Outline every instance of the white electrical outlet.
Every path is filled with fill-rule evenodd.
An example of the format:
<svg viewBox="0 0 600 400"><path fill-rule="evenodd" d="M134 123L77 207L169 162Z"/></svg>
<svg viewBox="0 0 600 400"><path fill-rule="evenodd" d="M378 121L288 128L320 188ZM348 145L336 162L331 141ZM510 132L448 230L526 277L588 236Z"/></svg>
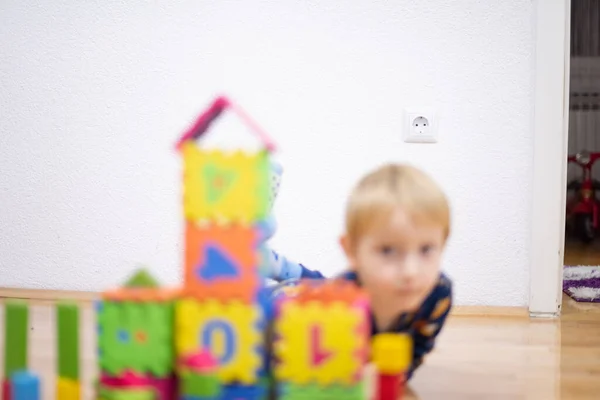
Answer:
<svg viewBox="0 0 600 400"><path fill-rule="evenodd" d="M431 109L407 109L405 112L405 118L404 141L411 143L435 143L438 141L437 132L437 117L435 111Z"/></svg>

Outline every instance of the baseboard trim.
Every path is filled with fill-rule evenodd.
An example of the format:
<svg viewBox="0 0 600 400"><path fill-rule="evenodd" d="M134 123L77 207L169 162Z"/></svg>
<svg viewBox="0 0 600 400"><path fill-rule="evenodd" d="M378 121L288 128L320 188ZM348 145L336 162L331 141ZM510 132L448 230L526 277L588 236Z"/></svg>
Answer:
<svg viewBox="0 0 600 400"><path fill-rule="evenodd" d="M450 315L458 317L509 317L514 318L516 317L529 318L529 312L527 307L492 306L454 306L451 311Z"/></svg>
<svg viewBox="0 0 600 400"><path fill-rule="evenodd" d="M82 291L33 289L0 288L0 298L11 298L26 299L35 302L51 302L59 300L72 300L82 302L92 302L100 298L100 293L96 292ZM451 311L451 316L460 317L520 317L529 318L529 313L527 307L484 306L454 306Z"/></svg>

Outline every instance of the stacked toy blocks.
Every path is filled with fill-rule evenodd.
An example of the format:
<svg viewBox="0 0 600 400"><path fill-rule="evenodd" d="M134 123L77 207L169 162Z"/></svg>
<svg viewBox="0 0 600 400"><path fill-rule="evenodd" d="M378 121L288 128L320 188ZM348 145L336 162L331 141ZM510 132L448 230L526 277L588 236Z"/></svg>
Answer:
<svg viewBox="0 0 600 400"><path fill-rule="evenodd" d="M175 304L175 340L177 357L181 360L182 382L179 398L189 400L259 399L264 397L266 390L263 384L265 340L263 334L266 316L260 300L262 285L259 269L262 258L258 225L268 217L269 175L269 153L274 147L241 110L225 98L218 98L177 144L183 160L183 184L185 228L184 285L181 298ZM212 122L226 110L234 112L253 128L266 145L254 154L241 150L230 152L203 149L199 142L201 136L207 132ZM190 359L203 360L203 368L191 368ZM211 358L215 364L209 367Z"/></svg>
<svg viewBox="0 0 600 400"><path fill-rule="evenodd" d="M161 288L145 270L140 270L121 288L103 293L103 299L98 305L97 313L100 378L99 383L99 398L104 400L115 399L131 399L176 400L176 380L174 367L173 325L174 303L180 290Z"/></svg>
<svg viewBox="0 0 600 400"><path fill-rule="evenodd" d="M376 369L377 375L375 385L375 398L378 400L398 400L403 397L407 371L411 364L413 348L413 343L410 335L398 333L382 333L377 335L373 338L372 349L372 359Z"/></svg>
<svg viewBox="0 0 600 400"><path fill-rule="evenodd" d="M363 388L363 372L366 364L370 342L370 320L368 310L368 299L365 293L353 283L335 280L320 282L307 280L300 283L292 297L284 296L278 300L275 324L275 336L274 353L276 358L275 373L279 383L279 393L283 400L334 400L338 399L357 400L366 398Z"/></svg>

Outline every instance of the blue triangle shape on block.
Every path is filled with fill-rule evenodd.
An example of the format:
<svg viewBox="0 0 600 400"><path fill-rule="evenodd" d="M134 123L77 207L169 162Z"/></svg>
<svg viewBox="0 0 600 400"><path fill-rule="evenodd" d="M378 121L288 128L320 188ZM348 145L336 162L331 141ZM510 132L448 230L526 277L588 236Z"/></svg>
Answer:
<svg viewBox="0 0 600 400"><path fill-rule="evenodd" d="M233 261L226 256L228 255L218 247L213 245L207 245L205 248L205 264L198 264L196 271L199 278L206 281L210 281L221 278L233 278L238 277L238 269Z"/></svg>

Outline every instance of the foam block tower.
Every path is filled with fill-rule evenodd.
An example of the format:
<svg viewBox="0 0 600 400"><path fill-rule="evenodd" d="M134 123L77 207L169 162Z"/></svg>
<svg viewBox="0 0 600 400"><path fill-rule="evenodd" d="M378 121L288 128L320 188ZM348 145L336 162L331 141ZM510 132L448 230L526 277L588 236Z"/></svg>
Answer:
<svg viewBox="0 0 600 400"><path fill-rule="evenodd" d="M269 216L270 173L269 158L275 145L242 110L226 98L218 97L179 140L176 147L183 161L184 281L181 288L162 288L145 270L140 270L121 288L105 292L98 306L98 342L101 373L98 388L100 399L123 398L170 400L180 399L195 400L261 399L265 394L267 362L264 332L269 314L261 275L266 259L260 228ZM201 144L202 137L225 111L234 112L258 136L263 146L255 152L240 150L226 152L219 149L206 149Z"/></svg>
<svg viewBox="0 0 600 400"><path fill-rule="evenodd" d="M208 352L217 362L213 372L221 386L217 391L211 383L206 385L206 392L197 389L194 393L181 393L182 397L191 399L200 396L223 399L258 399L264 397L265 341L264 330L267 320L259 297L264 284L259 273L262 256L259 237L258 225L268 217L270 184L269 156L274 147L271 141L241 109L225 98L218 98L189 131L185 133L177 145L184 162L183 185L185 229L184 286L181 298L177 300L175 308L175 340L177 357L182 359ZM202 148L198 140L224 111L232 111L245 122L260 139L264 146L254 153L242 150L227 152ZM203 385L187 385L199 387Z"/></svg>

